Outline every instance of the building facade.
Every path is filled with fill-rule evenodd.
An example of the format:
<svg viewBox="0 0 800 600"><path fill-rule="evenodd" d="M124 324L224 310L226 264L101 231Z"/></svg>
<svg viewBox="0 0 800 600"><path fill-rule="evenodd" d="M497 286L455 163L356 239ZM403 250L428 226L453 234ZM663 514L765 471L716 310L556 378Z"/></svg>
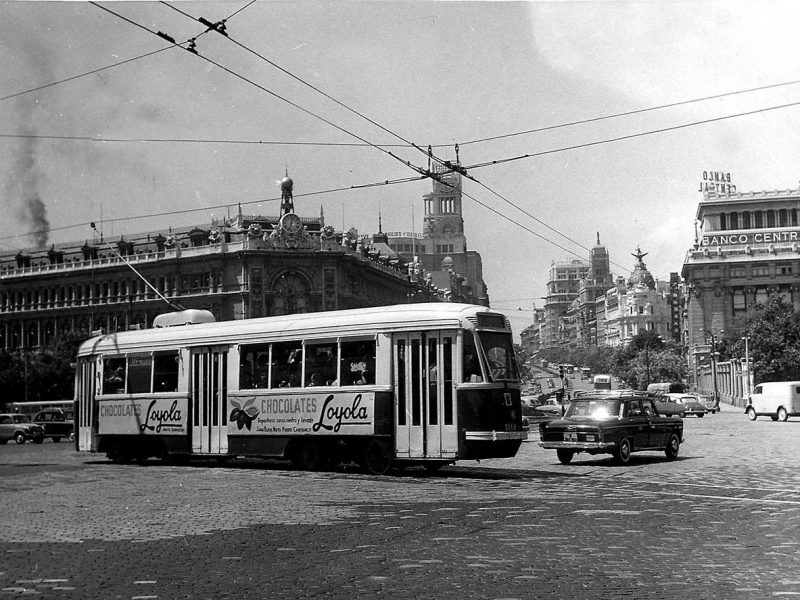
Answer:
<svg viewBox="0 0 800 600"><path fill-rule="evenodd" d="M696 381L703 371L709 368L711 346L757 303L764 303L770 295L778 294L800 311L800 189L720 194L706 192L698 206L696 216L696 237L694 245L687 253L681 273L686 285L686 318L685 335L690 374Z"/></svg>
<svg viewBox="0 0 800 600"><path fill-rule="evenodd" d="M422 265L409 263L387 249L383 239L360 238L356 232L338 233L324 223L324 216L308 218L294 213L291 178L283 179L281 214L273 217L243 214L207 225L138 234L109 243L100 236L80 244L53 245L49 250L30 250L0 256L0 347L11 349L40 347L68 332L110 332L151 325L154 316L178 308L208 309L219 320L225 320L444 299L444 294L435 289Z"/></svg>

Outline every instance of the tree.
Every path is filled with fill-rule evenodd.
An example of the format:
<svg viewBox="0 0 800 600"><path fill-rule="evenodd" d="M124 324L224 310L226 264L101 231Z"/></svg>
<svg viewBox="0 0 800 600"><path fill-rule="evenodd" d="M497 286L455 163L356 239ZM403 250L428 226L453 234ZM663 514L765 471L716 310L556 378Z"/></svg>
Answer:
<svg viewBox="0 0 800 600"><path fill-rule="evenodd" d="M685 380L687 368L680 348L675 344L667 343L652 331L645 331L633 337L628 345L617 350L614 357L612 373L636 389L645 389L649 383L658 382L681 382Z"/></svg>
<svg viewBox="0 0 800 600"><path fill-rule="evenodd" d="M785 302L781 296L774 295L764 304L758 304L752 313L746 318L741 333L749 338L749 350L753 366L754 382L757 384L764 381L800 380L800 316L789 303ZM744 357L744 342L737 338L732 349L737 356Z"/></svg>
<svg viewBox="0 0 800 600"><path fill-rule="evenodd" d="M66 333L54 344L33 350L0 351L0 387L5 402L60 400L72 398L73 392L74 370L72 366L76 360L78 346L86 337L82 334L72 334Z"/></svg>

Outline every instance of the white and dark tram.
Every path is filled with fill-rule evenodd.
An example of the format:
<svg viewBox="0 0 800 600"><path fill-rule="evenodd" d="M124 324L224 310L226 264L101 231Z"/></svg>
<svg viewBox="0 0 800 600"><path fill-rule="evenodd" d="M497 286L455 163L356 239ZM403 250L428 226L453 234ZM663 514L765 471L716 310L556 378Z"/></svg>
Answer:
<svg viewBox="0 0 800 600"><path fill-rule="evenodd" d="M289 459L297 468L318 469L355 461L372 473L383 473L393 466L423 465L432 470L456 461L514 456L527 435L520 409L520 382L509 323L503 315L477 305L427 303L216 322L209 312L192 310L159 315L150 329L101 335L84 342L79 349L75 387L79 450L105 453L115 462L142 461L154 456L175 463L195 457L268 457Z"/></svg>

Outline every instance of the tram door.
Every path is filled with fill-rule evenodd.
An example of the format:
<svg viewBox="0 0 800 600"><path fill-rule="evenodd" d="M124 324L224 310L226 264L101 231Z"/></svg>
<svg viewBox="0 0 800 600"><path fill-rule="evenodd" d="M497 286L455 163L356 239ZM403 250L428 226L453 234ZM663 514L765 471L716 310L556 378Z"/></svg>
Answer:
<svg viewBox="0 0 800 600"><path fill-rule="evenodd" d="M394 361L397 435L396 440L396 453L397 457L420 458L455 458L458 450L458 440L455 416L454 360L455 332L431 332L397 335L394 340Z"/></svg>
<svg viewBox="0 0 800 600"><path fill-rule="evenodd" d="M78 403L75 420L77 434L76 439L77 449L83 451L95 451L97 444L97 431L98 415L96 395L97 385L97 359L92 357L88 359L79 359L77 367L78 375L75 380L75 398Z"/></svg>
<svg viewBox="0 0 800 600"><path fill-rule="evenodd" d="M192 422L192 451L200 453L226 453L228 448L227 435L227 348L205 347L191 349L192 378L191 382Z"/></svg>

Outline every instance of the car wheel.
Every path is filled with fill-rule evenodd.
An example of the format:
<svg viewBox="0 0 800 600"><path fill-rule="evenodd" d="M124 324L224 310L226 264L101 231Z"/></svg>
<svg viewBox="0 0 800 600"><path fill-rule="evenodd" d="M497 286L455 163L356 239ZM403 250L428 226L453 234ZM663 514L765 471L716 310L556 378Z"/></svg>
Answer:
<svg viewBox="0 0 800 600"><path fill-rule="evenodd" d="M697 417L699 418L703 418L704 417L704 413L697 413Z"/></svg>
<svg viewBox="0 0 800 600"><path fill-rule="evenodd" d="M672 433L669 438L665 450L666 457L670 460L674 460L678 457L680 445L680 439L677 433Z"/></svg>
<svg viewBox="0 0 800 600"><path fill-rule="evenodd" d="M777 412L777 417L778 421L785 422L788 418L788 413L787 411L784 407L780 407Z"/></svg>
<svg viewBox="0 0 800 600"><path fill-rule="evenodd" d="M616 461L620 464L627 465L630 461L632 450L631 444L629 438L623 438L619 443L613 454Z"/></svg>
<svg viewBox="0 0 800 600"><path fill-rule="evenodd" d="M750 421L754 421L757 419L757 415L753 407L752 406L747 408L747 415Z"/></svg>
<svg viewBox="0 0 800 600"><path fill-rule="evenodd" d="M52 439L53 443L56 443L60 442L61 438L60 436L53 436Z"/></svg>
<svg viewBox="0 0 800 600"><path fill-rule="evenodd" d="M566 465L570 464L572 460L574 455L574 451L565 449L557 449L557 457L561 464Z"/></svg>
<svg viewBox="0 0 800 600"><path fill-rule="evenodd" d="M686 413L684 412L680 412L679 416L681 417L679 418L684 418L686 417Z"/></svg>
<svg viewBox="0 0 800 600"><path fill-rule="evenodd" d="M24 444L26 440L25 436L23 433L19 432L15 434L14 438L16 443L19 444Z"/></svg>

